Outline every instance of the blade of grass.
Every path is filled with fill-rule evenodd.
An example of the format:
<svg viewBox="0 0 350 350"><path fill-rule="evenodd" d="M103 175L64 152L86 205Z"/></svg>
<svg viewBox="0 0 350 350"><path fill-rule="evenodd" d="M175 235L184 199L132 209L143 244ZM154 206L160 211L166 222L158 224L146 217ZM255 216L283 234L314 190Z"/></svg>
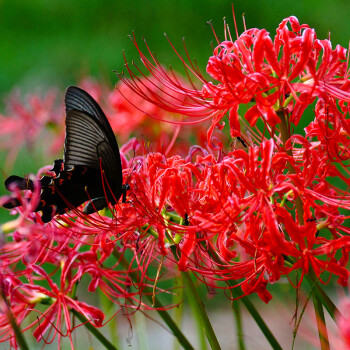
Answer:
<svg viewBox="0 0 350 350"><path fill-rule="evenodd" d="M155 295L155 297L153 301L153 290L149 287L145 287L143 290L145 296L148 300L156 309L159 315L163 320L172 332L184 349L189 350L194 350L194 348L187 339L173 320L169 314L164 308L164 307ZM124 256L122 256L118 251L114 250L113 254L123 267L127 270L129 269L129 264L126 260ZM137 275L134 271L129 273L130 278L136 281L137 279Z"/></svg>
<svg viewBox="0 0 350 350"><path fill-rule="evenodd" d="M314 310L315 308L316 319L318 330L321 348L321 350L329 350L330 348L327 329L322 304L318 298L317 295L313 294Z"/></svg>
<svg viewBox="0 0 350 350"><path fill-rule="evenodd" d="M138 349L143 350L149 350L149 347L147 335L147 330L144 313L140 312L136 312L135 315L135 323L137 331L136 335L137 337Z"/></svg>
<svg viewBox="0 0 350 350"><path fill-rule="evenodd" d="M310 269L308 274L305 277L313 291L316 295L334 321L336 321L336 316L337 314L341 315L341 312L339 310L332 301L322 288L318 282L318 279L312 269ZM293 266L294 262L290 257L284 256L285 262L288 266Z"/></svg>
<svg viewBox="0 0 350 350"><path fill-rule="evenodd" d="M3 289L4 288L0 287L0 293L1 297L4 302L4 306L5 310L2 310L6 315L11 326L15 334L16 340L18 344L22 350L29 350L29 348L25 339L21 331L19 326L16 321L14 317Z"/></svg>
<svg viewBox="0 0 350 350"><path fill-rule="evenodd" d="M77 312L76 310L72 309L71 312L82 322L83 322L86 328L100 341L100 343L104 345L106 349L113 350L117 350L116 346L113 345L98 329L91 324L85 316Z"/></svg>
<svg viewBox="0 0 350 350"><path fill-rule="evenodd" d="M245 346L243 334L243 327L242 320L241 309L239 301L237 300L238 301L233 301L232 306L234 314L237 332L238 345L238 349L240 350L244 350L246 349Z"/></svg>
<svg viewBox="0 0 350 350"><path fill-rule="evenodd" d="M341 313L320 285L313 270L310 270L308 275L306 275L306 278L312 288L313 284L315 287L314 292L319 300L323 305L333 320L336 321L336 316L337 314L341 315Z"/></svg>
<svg viewBox="0 0 350 350"><path fill-rule="evenodd" d="M184 288L178 288L183 285L182 276L179 274L175 276L174 281L174 287L178 287L177 289L177 294L176 292L173 296L173 304L178 306L177 307L173 309L173 316L175 321L177 325L181 326L183 318L183 306ZM179 350L180 348L178 341L174 341L173 348L173 350Z"/></svg>
<svg viewBox="0 0 350 350"><path fill-rule="evenodd" d="M227 283L231 288L231 292L234 299L237 299L241 301L249 312L260 329L274 350L282 350L282 348L279 344L277 340L253 304L247 296L242 297L242 293L241 293L234 287L235 285L233 281L229 280L228 279ZM211 256L215 261L220 262L219 259L213 251L211 251Z"/></svg>
<svg viewBox="0 0 350 350"><path fill-rule="evenodd" d="M210 345L213 350L220 350L221 348L219 344L207 314L204 306L195 287L189 272L182 271L181 273L183 277L184 282L186 286L186 291L190 297L190 301L196 309L203 328L208 340Z"/></svg>
<svg viewBox="0 0 350 350"><path fill-rule="evenodd" d="M282 348L279 344L277 340L268 327L265 322L260 315L255 307L252 303L247 297L242 297L244 298L240 299L257 324L264 335L274 350L282 350Z"/></svg>
<svg viewBox="0 0 350 350"><path fill-rule="evenodd" d="M237 291L234 287L234 283L230 280L228 280L227 283L231 288L231 290L234 299L239 299L244 305L253 318L264 335L272 347L274 349L278 350L282 350L282 348L260 315L255 307L250 300L246 297L242 297L242 294ZM167 213L167 214L171 220L177 223L182 223L182 218L175 214L171 213ZM221 263L219 258L214 251L210 250L210 255L214 261ZM174 249L173 252L174 255Z"/></svg>
<svg viewBox="0 0 350 350"><path fill-rule="evenodd" d="M113 317L109 322L109 326L110 338L112 342L115 346L119 347L120 342L118 333L117 329L118 329L117 321L117 317ZM98 294L99 296L101 305L103 310L113 310L115 304L109 299L102 292Z"/></svg>

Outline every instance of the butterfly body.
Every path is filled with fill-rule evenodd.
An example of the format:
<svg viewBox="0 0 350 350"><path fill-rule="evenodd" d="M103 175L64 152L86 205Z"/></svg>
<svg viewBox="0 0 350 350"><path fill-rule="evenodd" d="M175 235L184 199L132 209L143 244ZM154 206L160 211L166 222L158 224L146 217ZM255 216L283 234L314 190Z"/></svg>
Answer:
<svg viewBox="0 0 350 350"><path fill-rule="evenodd" d="M42 211L42 221L49 222L55 214L62 214L84 203L89 202L84 209L85 213L90 214L106 207L109 203L116 204L122 195L125 202L125 192L129 189L129 185L123 185L122 169L118 145L116 139L109 123L101 108L93 98L83 90L72 86L67 89L65 98L66 112L66 132L64 148L64 159L55 160L52 170L56 176L43 176L40 180L41 190L40 201L35 211ZM13 184L20 190L34 190L34 185L32 181L13 175L5 181L6 188L10 191ZM19 205L18 199L12 199L3 205L7 208L12 208Z"/></svg>

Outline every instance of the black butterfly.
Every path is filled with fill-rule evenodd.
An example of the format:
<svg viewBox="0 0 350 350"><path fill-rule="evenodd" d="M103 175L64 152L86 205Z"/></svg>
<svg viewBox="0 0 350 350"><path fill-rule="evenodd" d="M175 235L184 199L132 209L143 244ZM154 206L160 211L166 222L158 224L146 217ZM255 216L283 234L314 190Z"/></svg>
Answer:
<svg viewBox="0 0 350 350"><path fill-rule="evenodd" d="M55 214L61 214L88 201L84 209L85 213L90 214L106 207L108 203L116 204L122 195L125 203L126 191L130 188L128 184L123 185L122 167L118 145L111 127L103 111L94 99L85 91L77 87L72 86L67 89L65 97L66 115L66 130L63 160L59 159L55 160L52 170L57 176L43 176L40 180L41 188L40 201L35 211L42 211L42 222L49 222ZM5 180L5 187L9 190L15 186L21 190L34 190L34 185L31 180L14 175ZM19 206L20 202L16 199L11 199L2 206L9 209Z"/></svg>

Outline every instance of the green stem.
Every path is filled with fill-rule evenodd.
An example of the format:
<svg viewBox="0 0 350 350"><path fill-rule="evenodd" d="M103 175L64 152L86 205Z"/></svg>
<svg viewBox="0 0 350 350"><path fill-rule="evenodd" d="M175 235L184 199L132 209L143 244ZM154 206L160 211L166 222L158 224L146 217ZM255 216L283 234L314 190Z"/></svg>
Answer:
<svg viewBox="0 0 350 350"><path fill-rule="evenodd" d="M145 287L143 290L144 295L152 305L156 308L159 315L167 325L184 349L189 350L194 350L194 348L183 334L177 325L170 316L156 296L153 304L153 290L149 287ZM129 264L126 260L124 256L121 257L120 253L115 250L114 249L113 254L123 267L127 270L129 269ZM129 275L132 280L137 281L137 273L133 271L129 271Z"/></svg>
<svg viewBox="0 0 350 350"><path fill-rule="evenodd" d="M329 350L330 348L327 329L324 314L322 303L321 303L316 294L313 294L314 310L315 308L316 319L318 330L321 347L321 350Z"/></svg>
<svg viewBox="0 0 350 350"><path fill-rule="evenodd" d="M4 302L4 306L1 311L6 315L11 326L15 334L16 340L18 344L22 350L29 350L29 348L23 335L20 328L15 319L12 312L6 296L3 289L3 287L1 284L0 289L0 294L3 301Z"/></svg>
<svg viewBox="0 0 350 350"><path fill-rule="evenodd" d="M255 307L247 297L242 297L244 298L240 299L251 315L252 316L262 332L274 350L282 350L282 348L279 344L277 340L272 333L260 315Z"/></svg>
<svg viewBox="0 0 350 350"><path fill-rule="evenodd" d="M319 284L319 282L313 270L310 270L308 274L305 276L311 288L313 288L313 293L315 293L333 320L336 321L336 319L337 315L341 315L341 312L339 310L332 301ZM285 262L291 266L295 263L294 262L292 258L285 256Z"/></svg>
<svg viewBox="0 0 350 350"><path fill-rule="evenodd" d="M114 344L118 347L120 343L119 338L118 332L117 317L113 317L109 322L109 324L110 338L113 344ZM99 292L100 302L103 308L103 310L112 310L115 304L101 292L100 294Z"/></svg>
<svg viewBox="0 0 350 350"><path fill-rule="evenodd" d="M173 304L178 306L174 308L173 313L174 319L176 323L180 326L181 326L183 318L183 294L184 288L177 288L177 292L173 296ZM178 287L183 285L183 282L180 274L179 274L175 276L175 281L174 286ZM173 350L177 350L180 348L178 342L174 340Z"/></svg>
<svg viewBox="0 0 350 350"><path fill-rule="evenodd" d="M234 299L239 299L244 305L253 318L260 329L274 350L278 350L282 349L277 340L272 333L260 315L255 307L250 300L246 296L242 298L242 294L236 290L234 282L228 279L227 283L231 288L231 292ZM216 254L212 250L210 254L214 261L220 262L220 261Z"/></svg>
<svg viewBox="0 0 350 350"><path fill-rule="evenodd" d="M186 349L194 349L183 334L182 333L176 324L172 319L169 314L166 310L160 310L164 308L164 307L160 301L156 298L154 301L154 305L153 306L158 309L157 311L159 315L168 326L185 350ZM148 300L148 301L152 303L153 302L151 294L146 294L145 296ZM150 288L149 289L148 287L143 290L146 292L152 292Z"/></svg>
<svg viewBox="0 0 350 350"><path fill-rule="evenodd" d="M182 224L180 223L184 220L179 215L172 212L166 212L166 216L170 217L168 218L170 219L174 222L178 224Z"/></svg>
<svg viewBox="0 0 350 350"><path fill-rule="evenodd" d="M232 307L233 307L234 314L236 325L238 342L238 346L239 350L244 350L246 349L245 346L243 334L243 328L241 312L241 308L239 302L240 301L233 301Z"/></svg>
<svg viewBox="0 0 350 350"><path fill-rule="evenodd" d="M177 325L170 316L168 312L165 310L160 310L164 308L164 307L157 298L155 300L154 307L158 309L157 311L159 315L167 325L184 349L189 350L194 350L194 348L189 342L178 327ZM148 294L144 296L152 303L152 294ZM146 288L151 292L152 292L150 288Z"/></svg>
<svg viewBox="0 0 350 350"><path fill-rule="evenodd" d="M292 350L294 349L296 338L300 325L302 318L304 314L310 298L314 295L313 292L314 287L312 289L306 300L299 316L298 318L297 314L298 316L298 304L297 304L297 308L295 312L295 322L294 326L293 335ZM297 297L297 303L299 302L299 297L298 295L299 289L298 289L296 297Z"/></svg>
<svg viewBox="0 0 350 350"><path fill-rule="evenodd" d="M290 131L288 127L285 114L283 110L282 111L278 111L277 114L279 117L281 121L280 126L281 135L281 139L285 147L287 141L290 137ZM303 211L303 203L300 197L297 197L295 200L299 224L302 225L304 224ZM293 163L287 162L287 165L288 169L291 174L295 174L295 170L292 164ZM290 149L286 149L286 153L291 157L293 157L292 150Z"/></svg>
<svg viewBox="0 0 350 350"><path fill-rule="evenodd" d="M117 349L101 332L89 322L85 316L77 312L76 310L72 309L72 313L82 322L83 322L85 326L100 342L100 343L104 345L106 349L113 350L117 350Z"/></svg>
<svg viewBox="0 0 350 350"><path fill-rule="evenodd" d="M190 272L182 272L181 273L186 286L186 290L190 298L190 301L196 309L199 316L206 335L210 345L212 349L216 350L220 350L221 348L219 344L207 314L204 305L199 296L196 288L189 273Z"/></svg>
<svg viewBox="0 0 350 350"><path fill-rule="evenodd" d="M108 349L115 349L117 350L117 347L111 343L102 333L98 331L98 329L91 324L85 317L85 316L79 313L75 310L71 309L72 313L81 321L82 321L87 329ZM71 296L74 299L76 299L76 294L78 286L78 283L75 283L72 291ZM114 341L115 339L113 336L113 334L116 332L112 332L112 338L114 344L118 344L119 343ZM101 299L101 293L100 296L100 301L102 305L106 306L106 303L103 303L103 299ZM110 326L114 321L115 323L115 318L114 317L112 321L111 319ZM105 298L108 304L109 301L110 303L109 299ZM106 309L110 309L109 307Z"/></svg>
<svg viewBox="0 0 350 350"><path fill-rule="evenodd" d="M138 349L143 350L149 350L147 334L147 330L144 313L138 312L136 313L135 314L135 326L137 330L137 335Z"/></svg>
<svg viewBox="0 0 350 350"><path fill-rule="evenodd" d="M315 294L319 300L323 305L333 320L336 321L336 319L337 315L341 315L341 313L339 310L321 287L318 282L319 281L315 281L315 276L313 271L310 271L308 275L306 276L308 281L310 285L311 286L316 283L316 285L314 291Z"/></svg>
<svg viewBox="0 0 350 350"><path fill-rule="evenodd" d="M255 307L248 298L241 296L233 287L232 291L235 297L236 298L240 298L240 301L244 304L246 308L253 318L264 335L269 343L271 344L272 348L277 350L282 349L277 340L272 333L260 315ZM180 222L181 218L176 214L171 213L167 213L171 220L175 222ZM218 261L218 256L211 254L214 260ZM232 288L234 285L232 281L228 281L228 283ZM244 344L243 338L242 340L243 344ZM162 316L162 313L159 314ZM145 296L148 297L150 296Z"/></svg>
<svg viewBox="0 0 350 350"><path fill-rule="evenodd" d="M316 315L319 334L321 345L321 349L325 350L329 349L329 344L327 330L324 315L322 304L321 300L319 296L324 297L324 296L320 291L316 289L315 291L312 291L313 297L314 306ZM281 130L281 138L284 145L285 145L290 136L290 131L287 124L285 114L283 110L277 113L281 120L280 128ZM304 220L303 214L304 212L303 207L303 203L300 197L297 197L295 200L297 212L298 217L299 225L304 225ZM288 162L288 168L291 173L295 173L295 169L294 169L292 164ZM312 281L317 284L314 285L319 286L312 271ZM292 156L292 150L286 150L288 155Z"/></svg>
<svg viewBox="0 0 350 350"><path fill-rule="evenodd" d="M192 311L192 315L193 315L196 321L199 343L199 348L202 350L207 350L206 334L202 325L202 320L201 315L198 311L194 302L192 302L192 295L189 289L188 288L184 288L186 292L187 297L190 302L189 303L190 306ZM186 285L184 281L183 283Z"/></svg>

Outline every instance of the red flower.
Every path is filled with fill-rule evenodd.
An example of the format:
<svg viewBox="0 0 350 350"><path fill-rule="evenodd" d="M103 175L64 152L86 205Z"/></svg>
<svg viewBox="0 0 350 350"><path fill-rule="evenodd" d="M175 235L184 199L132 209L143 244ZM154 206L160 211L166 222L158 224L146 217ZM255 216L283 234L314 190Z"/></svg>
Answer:
<svg viewBox="0 0 350 350"><path fill-rule="evenodd" d="M21 331L25 331L33 327L36 327L33 334L37 341L44 339L46 343L51 343L58 334L58 346L60 346L61 336L68 336L73 350L73 344L71 334L74 328L71 319L70 310L73 309L85 316L88 320L96 326L101 326L104 316L100 310L85 303L76 300L68 295L76 282L77 276L70 276L70 267L67 263L61 273L61 287L57 286L43 269L37 266L33 266L33 271L49 284L49 290L43 287L32 283L25 284L18 281L16 287L9 296L11 300L11 310L15 315L17 322L21 322L24 318L33 313L38 314L37 319ZM35 311L35 304L40 303L49 305L45 311ZM51 340L45 339L44 336L51 328L54 332L50 334Z"/></svg>
<svg viewBox="0 0 350 350"><path fill-rule="evenodd" d="M60 148L63 140L59 131L62 131L63 119L64 114L56 106L57 95L55 91L51 90L43 97L33 94L26 96L26 102L22 102L17 94L12 94L8 102L8 114L0 115L0 135L1 137L0 148L9 150L6 167L12 166L19 150L24 145L27 147L32 148L39 138L44 138L46 143L54 148L50 150L55 153L59 150L55 146L58 138L59 140ZM50 129L50 127L59 128L55 133L50 132L48 137L47 133ZM46 129L46 134L42 132ZM15 144L11 141L15 139Z"/></svg>
<svg viewBox="0 0 350 350"><path fill-rule="evenodd" d="M214 128L220 128L223 117L228 113L232 138L241 135L238 105L254 103L244 116L252 128L261 117L267 128L273 130L282 121L276 112L286 109L291 115L290 122L297 125L305 108L313 102L316 97L326 101L331 97L344 101L350 101L350 95L346 84L347 80L345 76L347 71L346 50L338 45L333 51L330 41L317 39L315 31L306 25L300 25L296 17L290 17L282 21L273 40L265 29L248 29L235 41L226 40L218 44L208 62L207 71L218 83L209 82L204 79L200 72L178 55L186 67L203 85L201 90L187 88L173 76L169 75L152 56L149 60L142 52L134 38L134 43L139 51L142 61L155 80L163 83L166 89L170 92L168 96L162 96L138 81L129 68L130 80L120 75L123 82L143 98L166 110L194 117L204 117L200 120L211 118L212 124L208 131L208 139L210 143ZM169 99L175 98L175 93L187 97L182 105L169 103ZM291 29L287 28L290 23Z"/></svg>

